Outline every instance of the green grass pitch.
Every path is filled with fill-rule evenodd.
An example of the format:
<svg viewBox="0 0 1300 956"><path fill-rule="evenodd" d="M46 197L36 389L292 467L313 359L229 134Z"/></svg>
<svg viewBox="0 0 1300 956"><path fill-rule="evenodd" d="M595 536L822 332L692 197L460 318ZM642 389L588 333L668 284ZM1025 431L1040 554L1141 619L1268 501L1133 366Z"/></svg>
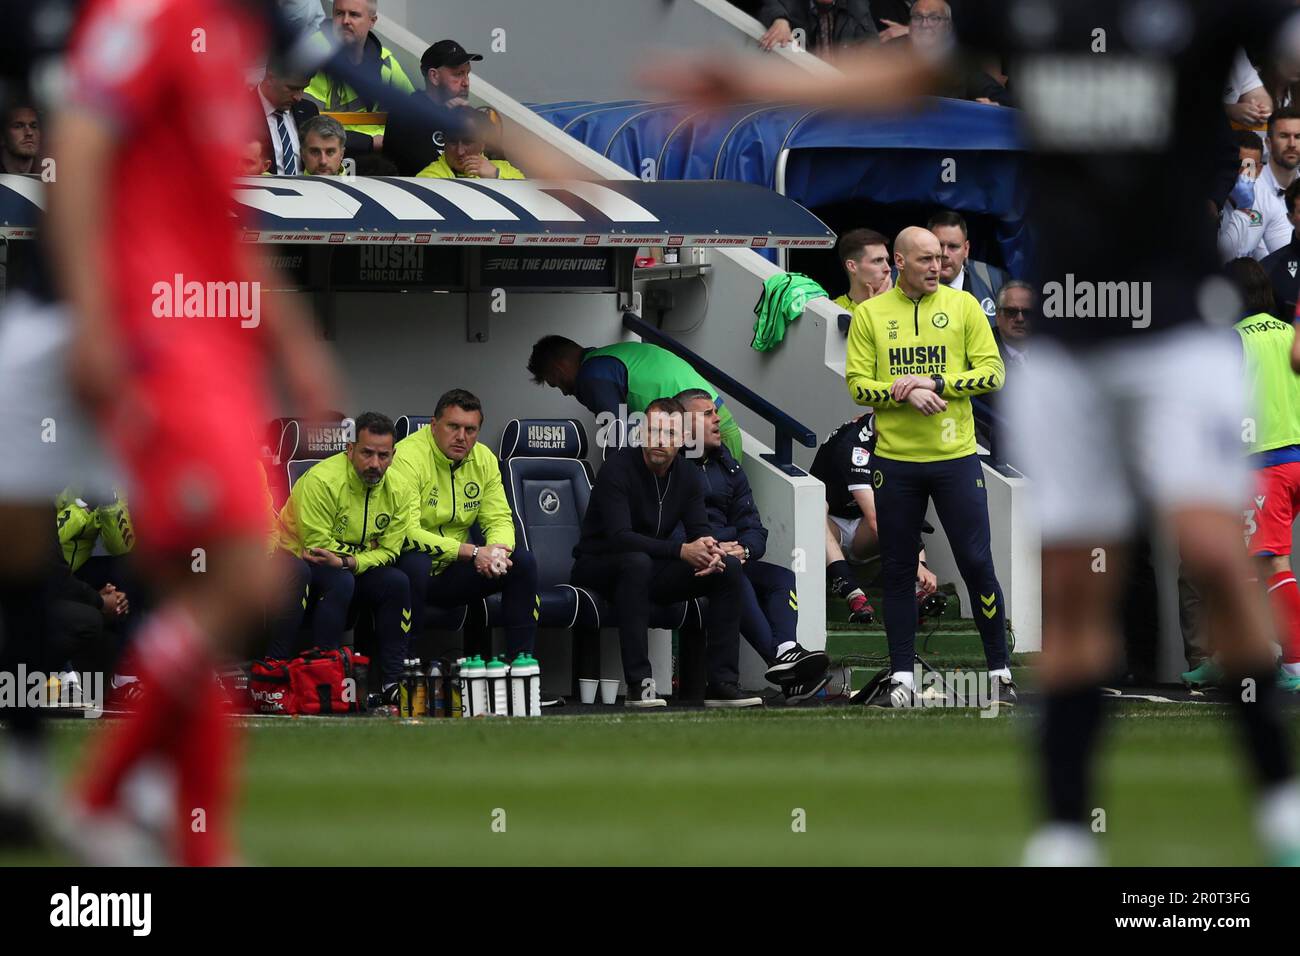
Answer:
<svg viewBox="0 0 1300 956"><path fill-rule="evenodd" d="M246 721L239 828L242 857L251 864L444 866L529 864L776 865L873 865L1014 864L1036 813L1028 755L1034 723L1027 713L987 720L970 711L887 713L845 707L754 713L691 712L552 717L540 719L401 722L382 718ZM1250 835L1245 774L1226 707L1129 704L1116 709L1107 730L1098 806L1107 811L1104 844L1111 863L1138 865L1248 865L1264 862ZM59 766L67 773L98 726L95 721L63 720L52 727ZM68 862L52 853L0 855L0 865Z"/></svg>

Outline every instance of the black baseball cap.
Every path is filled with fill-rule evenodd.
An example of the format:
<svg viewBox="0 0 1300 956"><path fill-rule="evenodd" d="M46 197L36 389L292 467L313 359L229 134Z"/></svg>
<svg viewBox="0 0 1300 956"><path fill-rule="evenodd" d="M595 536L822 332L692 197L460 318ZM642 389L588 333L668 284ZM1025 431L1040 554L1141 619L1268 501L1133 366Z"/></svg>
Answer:
<svg viewBox="0 0 1300 956"><path fill-rule="evenodd" d="M442 67L457 67L467 62L484 60L482 55L468 53L457 41L450 39L445 39L432 44L422 55L420 63L422 73L426 73L431 69Z"/></svg>

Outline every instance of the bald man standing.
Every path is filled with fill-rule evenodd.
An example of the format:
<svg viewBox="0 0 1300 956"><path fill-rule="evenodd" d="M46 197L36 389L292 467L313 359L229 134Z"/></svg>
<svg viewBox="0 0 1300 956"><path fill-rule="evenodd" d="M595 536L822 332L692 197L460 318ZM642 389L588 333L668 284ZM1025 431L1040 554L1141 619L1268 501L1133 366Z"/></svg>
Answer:
<svg viewBox="0 0 1300 956"><path fill-rule="evenodd" d="M857 304L849 332L846 381L854 402L874 408L878 435L872 473L882 567L884 617L891 661L891 677L867 703L885 707L907 707L913 703L917 606L915 598L916 554L928 503L932 499L968 592L988 665L991 690L1003 704L1016 702L1006 642L1004 601L993 563L985 486L976 447L970 396L1000 389L1005 371L986 315L972 294L940 285L942 254L939 239L927 229L909 226L896 237L894 257L899 276L893 289Z"/></svg>

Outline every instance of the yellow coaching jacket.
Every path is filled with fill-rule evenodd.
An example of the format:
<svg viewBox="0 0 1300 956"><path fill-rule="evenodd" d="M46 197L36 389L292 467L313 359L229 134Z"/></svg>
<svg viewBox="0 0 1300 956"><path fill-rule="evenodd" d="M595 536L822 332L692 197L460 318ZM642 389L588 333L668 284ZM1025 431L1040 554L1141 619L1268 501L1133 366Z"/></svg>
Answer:
<svg viewBox="0 0 1300 956"><path fill-rule="evenodd" d="M854 309L847 344L846 381L854 402L875 409L877 436L876 454L892 459L920 462L951 460L975 453L974 421L969 397L1001 389L1005 373L988 318L975 298L967 292L940 285L936 291L913 302L898 286L858 304ZM894 379L913 374L922 376L941 375L946 383L941 395L949 404L945 411L927 417L907 403L891 400L889 392Z"/></svg>

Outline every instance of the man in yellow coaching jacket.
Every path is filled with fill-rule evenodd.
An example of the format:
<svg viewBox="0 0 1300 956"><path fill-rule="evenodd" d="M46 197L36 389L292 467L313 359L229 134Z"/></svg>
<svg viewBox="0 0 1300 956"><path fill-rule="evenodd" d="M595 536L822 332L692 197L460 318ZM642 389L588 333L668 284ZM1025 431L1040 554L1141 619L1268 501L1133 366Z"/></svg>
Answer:
<svg viewBox="0 0 1300 956"><path fill-rule="evenodd" d="M989 323L978 302L969 294L940 284L941 251L938 239L926 229L910 226L896 237L894 257L898 273L895 288L857 304L849 332L846 381L854 402L874 408L878 438L871 463L882 565L884 618L891 659L891 677L872 701L882 706L907 707L913 700L917 610L914 589L918 543L929 500L934 506L967 588L995 692L1003 703L1014 703L1015 691L1008 665L1004 601L993 565L983 470L976 451L970 396L996 391L1003 385L1004 369Z"/></svg>

